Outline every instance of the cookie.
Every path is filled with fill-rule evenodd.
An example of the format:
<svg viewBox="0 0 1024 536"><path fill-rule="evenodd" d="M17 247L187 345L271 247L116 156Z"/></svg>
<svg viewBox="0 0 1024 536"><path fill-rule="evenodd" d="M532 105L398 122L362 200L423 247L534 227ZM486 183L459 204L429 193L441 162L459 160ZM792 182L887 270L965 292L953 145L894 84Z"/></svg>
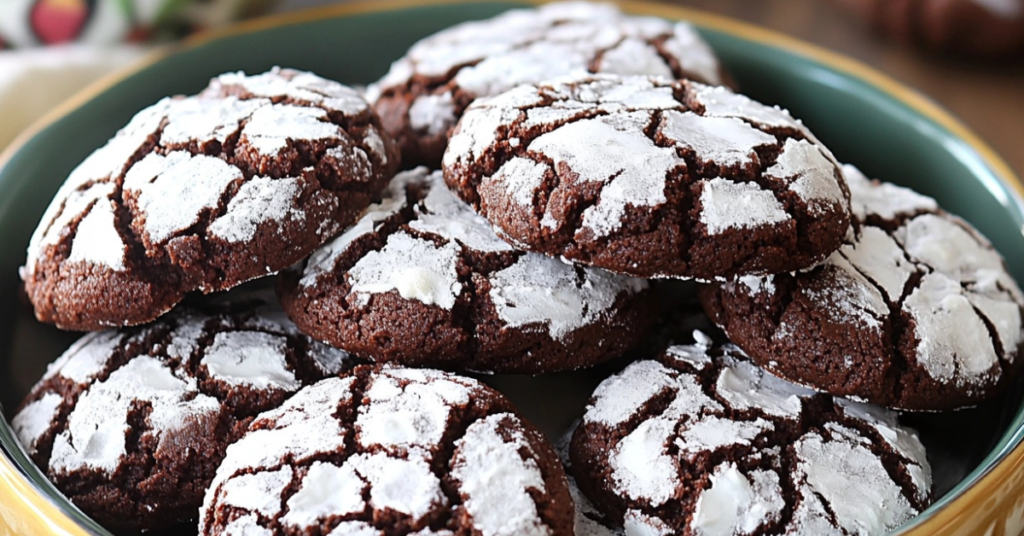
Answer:
<svg viewBox="0 0 1024 536"><path fill-rule="evenodd" d="M382 365L357 367L344 377L328 379L303 390L279 409L258 416L242 439L230 447L202 507L200 533L207 536L244 534L254 536L315 534L392 535L572 535L573 508L564 473L553 449L535 428L517 415L510 402L499 393L474 380L429 369L409 369Z"/></svg>
<svg viewBox="0 0 1024 536"><path fill-rule="evenodd" d="M937 52L986 57L1010 56L1024 52L1024 0L838 0L845 6L856 13L882 33L897 40Z"/></svg>
<svg viewBox="0 0 1024 536"><path fill-rule="evenodd" d="M823 260L841 244L849 226L849 195L839 167L829 151L798 121L779 108L763 105L721 87L644 77L587 76L531 86L526 84L494 98L476 100L464 113L444 157L445 181L494 225L499 235L521 248L635 276L710 279L747 274L775 273L805 268Z"/></svg>
<svg viewBox="0 0 1024 536"><path fill-rule="evenodd" d="M655 18L626 16L612 5L583 2L562 2L531 9L512 10L489 20L464 23L442 31L416 43L404 57L395 62L384 78L369 87L368 95L388 131L401 145L403 162L408 166L420 164L436 167L440 162L450 131L469 104L476 98L495 95L523 83L537 83L563 75L603 72L622 74L641 74L674 78L688 78L715 85L722 84L724 76L714 52L689 24Z"/></svg>
<svg viewBox="0 0 1024 536"><path fill-rule="evenodd" d="M582 490L616 526L624 526L627 534L684 535L883 535L911 519L930 503L931 474L925 451L915 432L897 424L895 414L880 408L815 393L772 376L753 365L733 345L717 345L700 332L695 332L696 344L670 347L659 360L640 360L603 382L595 391L580 426L574 432L570 451L573 471Z"/></svg>
<svg viewBox="0 0 1024 536"><path fill-rule="evenodd" d="M354 90L308 73L276 68L262 75L226 74L215 78L199 96L166 98L137 114L125 128L72 172L48 208L30 242L22 277L38 319L65 329L92 330L150 322L178 303L188 291L221 291L251 279L272 274L299 261L350 224L387 183L398 165L397 147L382 130L377 116Z"/></svg>
<svg viewBox="0 0 1024 536"><path fill-rule="evenodd" d="M835 395L851 397L903 410L947 410L976 405L999 394L1018 374L1023 337L1021 319L1024 298L998 252L970 224L941 210L933 199L892 184L870 181L850 165L844 171L852 191L855 216L860 224L857 233L822 265L805 272L764 277L743 277L733 282L704 286L699 292L704 309L756 363L783 377Z"/></svg>
<svg viewBox="0 0 1024 536"><path fill-rule="evenodd" d="M520 252L497 237L487 222L445 188L440 172L429 173L423 167L397 175L388 188L382 202L371 207L356 225L313 255L301 273L284 273L280 284L283 307L305 333L365 358L406 365L487 372L537 373L580 368L618 356L642 341L658 315L645 281L591 268L580 268L539 254Z"/></svg>
<svg viewBox="0 0 1024 536"><path fill-rule="evenodd" d="M179 309L148 326L87 334L54 363L24 401L10 424L25 450L59 490L87 514L109 529L156 530L194 518L227 445L239 437L256 414L278 406L299 388L352 366L348 355L301 335L278 307L237 304L232 307L203 312L197 309Z"/></svg>

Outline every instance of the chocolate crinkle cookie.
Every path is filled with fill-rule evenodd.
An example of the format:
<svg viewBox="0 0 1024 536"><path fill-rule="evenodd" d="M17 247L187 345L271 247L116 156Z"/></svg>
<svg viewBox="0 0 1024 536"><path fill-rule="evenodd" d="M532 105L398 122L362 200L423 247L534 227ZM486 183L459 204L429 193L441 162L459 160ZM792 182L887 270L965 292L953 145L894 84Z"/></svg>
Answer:
<svg viewBox="0 0 1024 536"><path fill-rule="evenodd" d="M56 361L26 398L10 424L28 454L61 492L93 519L112 529L166 529L178 522L193 520L228 444L239 437L256 414L278 406L302 386L336 374L352 365L347 354L302 336L278 307L249 305L218 306L216 312L181 309L146 327L93 333L85 336Z"/></svg>
<svg viewBox="0 0 1024 536"><path fill-rule="evenodd" d="M284 273L280 286L284 308L305 333L368 359L412 365L474 371L536 373L578 368L616 357L643 341L658 314L646 281L593 268L578 267L543 255L519 251L497 237L488 223L448 190L439 173L419 168L399 174L390 184L381 203L370 207L356 225L315 253L301 273Z"/></svg>
<svg viewBox="0 0 1024 536"><path fill-rule="evenodd" d="M357 367L343 377L329 379L303 390L279 409L258 416L242 439L230 447L201 508L201 535L215 535L390 535L571 536L574 509L563 470L553 449L533 426L519 417L507 399L477 381L428 369L407 369L380 365Z"/></svg>
<svg viewBox="0 0 1024 536"><path fill-rule="evenodd" d="M705 310L758 364L786 378L840 396L854 397L889 407L908 410L945 410L972 406L995 396L1016 377L1021 364L1019 354L1023 338L1021 318L1024 297L1006 268L1005 262L991 244L966 222L939 209L933 199L891 184L870 181L850 165L844 171L853 194L853 206L860 230L822 265L804 272L763 277L744 277L732 282L706 286L699 291Z"/></svg>
<svg viewBox="0 0 1024 536"><path fill-rule="evenodd" d="M254 278L274 273L305 258L316 248L352 223L398 168L398 150L365 100L350 88L305 72L276 69L254 77L239 73L220 75L199 96L166 98L137 114L125 128L72 172L48 208L30 242L22 278L39 319L65 329L90 330L149 322L167 311L190 291L210 292L227 289Z"/></svg>
<svg viewBox="0 0 1024 536"><path fill-rule="evenodd" d="M1024 54L1024 0L836 0L855 12L881 32L902 42L913 44L938 52L989 57L1005 57Z"/></svg>
<svg viewBox="0 0 1024 536"><path fill-rule="evenodd" d="M402 147L403 162L408 166L421 163L434 167L440 162L450 131L466 108L475 98L495 95L522 83L537 83L558 76L600 72L688 78L715 85L723 83L722 70L712 50L689 23L671 22L659 18L626 16L612 5L583 2L551 3L538 8L510 11L489 20L465 23L449 28L416 43L405 56L393 64L388 74L369 88L368 95L384 124Z"/></svg>
<svg viewBox="0 0 1024 536"><path fill-rule="evenodd" d="M930 502L931 474L925 451L915 432L899 425L893 413L884 409L819 394L771 376L748 361L735 346L716 344L696 331L697 344L670 347L659 360L640 360L598 386L571 443L572 468L582 490L605 515L606 523L624 528L627 534L676 535L797 535L808 536L849 535L874 536L888 533L921 512Z"/></svg>
<svg viewBox="0 0 1024 536"><path fill-rule="evenodd" d="M710 87L695 82L605 75L563 79L539 85L524 85L495 97L475 101L463 115L444 157L445 182L492 223L500 235L519 247L634 276L712 279L737 275L774 273L807 268L825 258L840 245L850 226L849 194L838 163L801 123L777 107L765 106L721 87Z"/></svg>

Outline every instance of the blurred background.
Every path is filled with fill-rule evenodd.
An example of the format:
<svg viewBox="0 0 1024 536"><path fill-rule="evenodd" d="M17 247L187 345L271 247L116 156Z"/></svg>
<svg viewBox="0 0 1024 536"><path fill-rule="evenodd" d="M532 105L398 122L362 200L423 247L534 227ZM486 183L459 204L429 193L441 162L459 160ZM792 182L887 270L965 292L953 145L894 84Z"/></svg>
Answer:
<svg viewBox="0 0 1024 536"><path fill-rule="evenodd" d="M1020 175L1024 175L1024 0L679 0L668 3L699 9L753 23L856 58L921 91L951 111L990 143ZM238 19L329 5L333 0L0 0L0 118L0 149L9 143L25 126L95 78L140 57L151 47L193 32L225 25Z"/></svg>

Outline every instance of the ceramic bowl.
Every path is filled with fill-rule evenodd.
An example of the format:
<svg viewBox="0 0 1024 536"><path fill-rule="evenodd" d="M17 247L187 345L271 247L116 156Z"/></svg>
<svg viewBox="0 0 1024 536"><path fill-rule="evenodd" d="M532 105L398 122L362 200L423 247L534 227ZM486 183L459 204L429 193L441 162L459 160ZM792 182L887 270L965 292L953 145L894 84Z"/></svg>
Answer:
<svg viewBox="0 0 1024 536"><path fill-rule="evenodd" d="M436 2L421 3L366 2L254 21L228 30L191 39L95 85L54 111L0 157L0 304L0 392L0 400L7 418L47 365L78 336L37 324L19 293L18 266L23 262L27 240L52 196L72 168L106 140L136 112L167 94L198 92L212 76L227 71L261 72L275 65L307 69L348 84L365 84L377 79L416 40L460 21L490 17L522 2ZM711 43L744 92L761 101L783 105L803 120L842 160L856 164L868 174L911 187L936 198L947 209L966 218L988 236L1007 259L1017 281L1024 281L1024 188L1004 162L962 124L924 97L862 64L766 30L703 13L649 3L623 2L621 7L633 13L691 20ZM1024 529L1024 419L1019 386L1000 399L972 411L911 417L908 422L920 430L935 470L937 503L895 533L909 535L965 535L1016 536ZM0 535L109 534L64 499L26 457L5 421L0 419ZM519 404L524 413L551 435L563 433L581 412L587 395L600 378L592 372L531 378L498 376L492 380Z"/></svg>

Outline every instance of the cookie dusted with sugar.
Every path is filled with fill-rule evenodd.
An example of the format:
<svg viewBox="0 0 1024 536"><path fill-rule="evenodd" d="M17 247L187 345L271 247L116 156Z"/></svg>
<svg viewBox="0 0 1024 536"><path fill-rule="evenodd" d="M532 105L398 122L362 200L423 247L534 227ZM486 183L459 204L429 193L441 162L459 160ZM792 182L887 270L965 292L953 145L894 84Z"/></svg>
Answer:
<svg viewBox="0 0 1024 536"><path fill-rule="evenodd" d="M380 365L356 367L348 374L307 387L280 408L257 417L243 438L230 447L201 508L201 535L293 536L310 534L454 536L459 533L486 536L572 536L573 508L563 469L554 450L532 425L518 416L510 402L499 393L474 380L429 369L409 369Z"/></svg>
<svg viewBox="0 0 1024 536"><path fill-rule="evenodd" d="M309 73L276 68L254 77L239 73L220 75L199 96L167 98L140 112L117 135L90 156L71 173L45 213L30 242L22 278L38 319L65 329L90 330L149 322L172 308L187 292L224 290L251 279L272 274L299 261L350 224L381 190L398 166L398 150L367 103L352 89Z"/></svg>
<svg viewBox="0 0 1024 536"><path fill-rule="evenodd" d="M519 251L497 237L488 223L447 190L439 173L419 168L396 175L380 203L372 206L355 226L313 254L302 273L284 273L279 284L284 308L305 333L368 359L409 365L473 371L535 373L574 369L614 358L643 341L659 312L645 281L592 268L582 268L541 255Z"/></svg>
<svg viewBox="0 0 1024 536"><path fill-rule="evenodd" d="M748 277L699 289L704 309L755 362L788 379L827 392L905 410L946 410L976 405L999 394L1019 373L1024 297L997 250L968 223L941 210L933 199L892 184L870 181L852 166L844 168L852 192L855 217L860 223L859 231L821 266L805 272L764 277Z"/></svg>
<svg viewBox="0 0 1024 536"><path fill-rule="evenodd" d="M87 334L50 367L40 382L30 391L10 424L28 454L62 493L96 521L111 529L161 530L194 518L227 445L242 435L254 415L278 406L300 387L339 373L352 365L347 354L302 336L279 308L247 302L215 306L215 310L180 309L149 326Z"/></svg>
<svg viewBox="0 0 1024 536"><path fill-rule="evenodd" d="M434 168L440 162L450 131L469 104L476 98L495 95L522 83L537 83L559 76L599 72L661 76L669 78L688 78L715 85L723 83L722 70L712 50L689 24L656 18L627 16L612 5L586 2L562 2L529 9L512 10L489 20L464 23L442 31L416 43L405 56L394 63L386 76L368 89L368 94L386 127L399 143L406 166L423 163Z"/></svg>
<svg viewBox="0 0 1024 536"><path fill-rule="evenodd" d="M1024 52L1024 0L836 0L859 15L881 33L902 42L915 45L948 55L950 53L1011 60Z"/></svg>
<svg viewBox="0 0 1024 536"><path fill-rule="evenodd" d="M801 123L779 108L765 106L721 87L644 77L586 76L537 85L524 85L495 97L475 101L463 115L444 157L444 180L494 225L499 235L522 248L634 276L714 279L738 275L775 273L803 269L823 260L840 245L850 226L849 194L836 160Z"/></svg>
<svg viewBox="0 0 1024 536"><path fill-rule="evenodd" d="M670 347L659 360L639 360L603 382L595 391L570 446L573 473L585 494L618 526L624 526L627 534L702 536L708 535L881 536L902 525L927 507L930 501L931 473L925 450L915 432L898 424L894 412L816 393L779 379L754 366L735 346L715 344L700 332L695 332L696 344ZM597 525L594 534L604 534Z"/></svg>

